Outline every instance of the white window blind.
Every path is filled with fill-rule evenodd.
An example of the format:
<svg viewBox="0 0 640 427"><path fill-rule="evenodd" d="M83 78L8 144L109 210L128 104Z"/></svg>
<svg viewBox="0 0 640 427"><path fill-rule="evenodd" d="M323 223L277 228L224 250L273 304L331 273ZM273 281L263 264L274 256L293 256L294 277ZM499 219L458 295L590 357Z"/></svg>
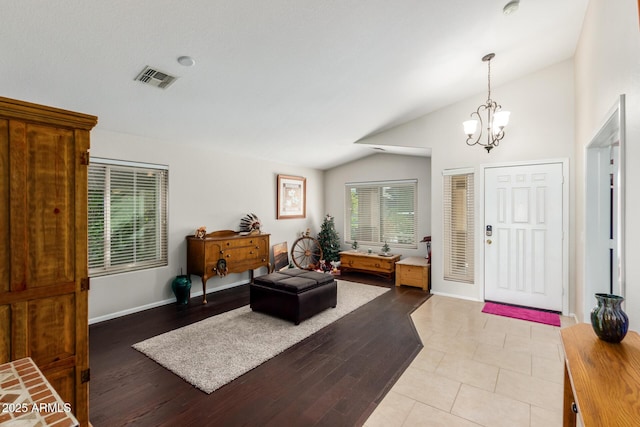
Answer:
<svg viewBox="0 0 640 427"><path fill-rule="evenodd" d="M382 245L386 242L391 247L417 248L416 228L417 220L417 180L405 180L401 181L370 182L360 183L346 183L345 188L345 240L350 243L355 240L360 244Z"/></svg>
<svg viewBox="0 0 640 427"><path fill-rule="evenodd" d="M444 257L444 276L445 280L469 283L474 283L474 174L470 172L444 174L444 192L443 196L444 208L444 237L443 241Z"/></svg>
<svg viewBox="0 0 640 427"><path fill-rule="evenodd" d="M98 159L90 159L88 183L88 219L89 273L92 277L128 271L167 265L167 244L168 172L167 167L163 166Z"/></svg>

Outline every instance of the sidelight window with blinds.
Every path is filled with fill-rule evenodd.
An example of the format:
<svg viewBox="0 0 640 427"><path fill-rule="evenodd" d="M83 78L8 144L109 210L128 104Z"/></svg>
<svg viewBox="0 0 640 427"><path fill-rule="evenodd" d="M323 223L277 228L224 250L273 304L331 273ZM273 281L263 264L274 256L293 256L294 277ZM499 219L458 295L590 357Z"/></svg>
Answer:
<svg viewBox="0 0 640 427"><path fill-rule="evenodd" d="M351 244L354 240L363 245L382 245L386 242L390 247L403 248L417 248L417 180L399 180L397 181L351 183L345 184L345 241Z"/></svg>
<svg viewBox="0 0 640 427"><path fill-rule="evenodd" d="M168 170L166 166L92 158L89 166L88 187L88 252L89 274L93 277L167 265L168 261L167 250Z"/></svg>
<svg viewBox="0 0 640 427"><path fill-rule="evenodd" d="M444 258L444 279L457 282L474 283L474 254L475 250L474 241L474 177L473 170L452 170L444 172L443 204L444 228L443 244Z"/></svg>

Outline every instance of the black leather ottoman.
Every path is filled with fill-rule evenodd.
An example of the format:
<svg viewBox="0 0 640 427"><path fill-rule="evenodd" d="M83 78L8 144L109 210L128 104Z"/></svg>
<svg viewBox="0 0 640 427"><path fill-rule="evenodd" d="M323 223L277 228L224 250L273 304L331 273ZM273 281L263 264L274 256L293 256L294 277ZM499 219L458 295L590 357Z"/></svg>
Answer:
<svg viewBox="0 0 640 427"><path fill-rule="evenodd" d="M254 278L254 282L250 284L250 306L252 310L264 313L293 322L297 325L302 321L330 307L335 308L337 304L337 285L335 279L329 274L297 269L290 269Z"/></svg>

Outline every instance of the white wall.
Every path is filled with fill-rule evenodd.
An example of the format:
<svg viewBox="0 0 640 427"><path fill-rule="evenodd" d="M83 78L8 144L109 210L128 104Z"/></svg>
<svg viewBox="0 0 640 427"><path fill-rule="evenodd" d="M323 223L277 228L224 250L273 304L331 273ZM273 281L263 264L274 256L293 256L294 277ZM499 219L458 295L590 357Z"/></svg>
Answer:
<svg viewBox="0 0 640 427"><path fill-rule="evenodd" d="M418 179L418 226L417 231L419 238L430 234L431 226L431 216L430 212L431 204L431 169L429 157L411 156L387 154L375 154L368 157L345 164L329 170L325 172L325 186L324 190L326 213L335 217L334 222L342 244L342 250L350 249L350 245L345 245L344 241L345 183L375 181L411 179ZM405 256L426 256L426 245L418 243L418 249L393 249L393 252ZM371 247L375 251L381 247ZM368 246L361 249L366 250Z"/></svg>
<svg viewBox="0 0 640 427"><path fill-rule="evenodd" d="M198 226L206 226L208 232L226 229L238 230L240 221L245 214L253 212L262 220L263 232L270 233L270 245L285 241L291 246L300 233L308 227L317 234L324 215L323 196L323 171L234 156L210 149L196 148L173 141L159 141L137 136L104 131L97 127L91 134L91 156L169 165L169 265L164 267L91 279L89 299L89 317L91 323L175 301L170 285L174 277L182 270L186 275L186 249L185 236L193 233ZM276 174L303 176L307 178L307 219L276 220ZM209 292L248 282L249 272L208 279L207 286ZM202 283L198 277L192 276L192 296L202 292ZM267 269L263 268L256 273L264 273Z"/></svg>
<svg viewBox="0 0 640 427"><path fill-rule="evenodd" d="M570 159L570 189L574 181L572 167L574 152L574 100L573 61L567 60L504 85L492 88L492 97L513 114L501 145L489 154L481 147L467 147L461 124L477 106L486 100L486 92L462 101L372 137L362 142L374 144L432 148L431 177L432 182L431 217L432 250L434 261L432 265L432 291L436 293L478 300L483 299L483 266L482 245L478 244L476 254L476 284L467 284L444 281L442 258L442 171L450 168L473 167L479 173L481 165L548 159ZM477 239L482 242L482 216L477 212ZM574 202L570 199L570 218L574 210ZM573 271L573 257L570 257L571 272ZM572 272L568 280L573 284ZM494 74L499 73L499 68L495 68Z"/></svg>
<svg viewBox="0 0 640 427"><path fill-rule="evenodd" d="M584 271L586 260L583 248L585 216L584 177L585 148L603 124L607 114L622 93L626 95L626 155L623 160L626 165L625 219L626 223L625 241L626 265L626 301L624 307L630 319L630 329L640 330L640 265L637 261L640 257L640 247L636 241L640 236L640 193L635 185L640 181L640 75L640 42L638 8L636 0L590 0L575 59L576 101L576 175L578 179L576 189L576 222L579 232L576 236L576 313L579 319L588 321L590 307L597 305L593 295L584 295Z"/></svg>

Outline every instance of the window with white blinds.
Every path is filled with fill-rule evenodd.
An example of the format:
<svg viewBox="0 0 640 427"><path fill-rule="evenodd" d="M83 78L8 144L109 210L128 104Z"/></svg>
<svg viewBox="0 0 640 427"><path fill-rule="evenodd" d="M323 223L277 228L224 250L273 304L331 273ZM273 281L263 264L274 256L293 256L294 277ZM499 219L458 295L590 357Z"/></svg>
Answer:
<svg viewBox="0 0 640 427"><path fill-rule="evenodd" d="M474 283L474 173L467 171L446 171L444 175L444 192L443 196L444 208L444 236L443 241L444 259L444 279L457 282Z"/></svg>
<svg viewBox="0 0 640 427"><path fill-rule="evenodd" d="M92 158L89 166L88 187L88 252L89 273L91 277L168 265L167 248L168 174L167 166L124 162L112 160Z"/></svg>
<svg viewBox="0 0 640 427"><path fill-rule="evenodd" d="M403 248L417 248L417 180L353 183L346 183L345 188L345 241L351 244L354 240L363 245L382 245L386 242L390 247Z"/></svg>

